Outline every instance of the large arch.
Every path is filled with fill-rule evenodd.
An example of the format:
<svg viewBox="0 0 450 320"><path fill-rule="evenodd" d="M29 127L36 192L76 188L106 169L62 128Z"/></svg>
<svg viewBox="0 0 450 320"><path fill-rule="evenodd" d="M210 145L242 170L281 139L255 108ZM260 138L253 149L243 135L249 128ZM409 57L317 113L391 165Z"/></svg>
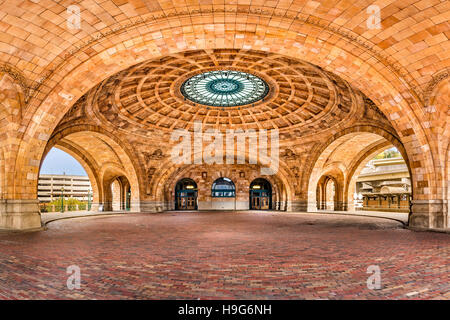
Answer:
<svg viewBox="0 0 450 320"><path fill-rule="evenodd" d="M353 163L350 165L348 173L348 178L344 187L344 198L347 199L347 207L349 211L354 211L353 195L355 192L356 181L361 172L368 163L378 154L392 146L393 146L391 142L386 140L387 141L376 142L370 145L364 149L359 153L355 155Z"/></svg>
<svg viewBox="0 0 450 320"><path fill-rule="evenodd" d="M368 126L357 126L341 131L325 143L317 150L315 158L312 162L313 164L307 177L308 181L308 211L316 211L317 207L317 187L320 180L330 172L339 172L341 177L341 183L339 183L339 175L335 174L330 175L336 179L338 186L342 185L338 192L343 194L339 201L343 201L337 206L344 210L353 209L352 202L352 187L358 174L369 160L380 151L384 150L388 146L393 145L399 150L408 164L408 156L401 142L391 133L380 128ZM411 176L413 181L416 177Z"/></svg>
<svg viewBox="0 0 450 320"><path fill-rule="evenodd" d="M424 133L417 115L423 113L420 101L402 81L392 77L393 74L375 63L373 65L352 53L348 48L355 48L354 52L359 52L362 48L341 35L342 43L332 44L320 38L310 42L310 47L306 50L304 44L292 40L288 50L283 40L283 46L276 45L279 40L275 38L249 39L239 41L239 34L234 34L229 47L234 48L256 48L260 50L281 53L293 57L298 57L315 64L331 72L335 72L364 93L375 102L382 111L389 116L396 130L404 141L405 147L415 163L414 170L427 171L423 178L434 179L432 156L424 150L417 150L417 145L424 146L428 145L428 140ZM38 113L43 120L36 124L27 126L25 134L28 138L22 140L21 150L27 150L27 145L33 141L37 144L32 144L28 150L19 154L18 161L23 156L36 154L39 159L39 153L30 150L42 150L43 143L40 139L50 135L54 126L58 121L78 98L89 89L110 75L139 62L166 54L179 52L187 48L204 49L220 48L220 34L211 33L197 34L197 38L205 41L190 43L184 36L174 47L173 38L167 35L177 32L176 28L168 28L157 41L153 38L154 34L149 27L148 41L143 48L142 38L132 39L136 45L131 47L125 47L120 44L113 45L109 44L109 48L85 61L65 76L41 104L37 100L31 103L26 118L33 119ZM266 33L288 35L290 31L267 26ZM423 183L417 186L417 198L429 197L418 190L422 188ZM211 24L211 31L220 30L220 25ZM431 194L435 191L430 182L430 191L426 194ZM135 54L138 47L140 51L138 55ZM94 74L89 70L98 70ZM50 122L44 121L47 116ZM312 30L316 27L309 25Z"/></svg>
<svg viewBox="0 0 450 320"><path fill-rule="evenodd" d="M434 172L435 158L430 147L430 136L423 127L424 104L420 96L421 85L414 79L408 69L384 55L382 47L358 37L358 32L348 30L328 20L318 12L316 17L308 18L309 14L298 14L298 9L291 10L284 8L264 10L254 5L245 10L232 6L224 8L215 6L210 10L199 8L191 11L184 8L177 13L160 15L144 14L134 23L121 26L112 31L105 27L105 32L96 38L87 37L65 51L59 51L60 55L50 64L53 69L43 80L44 85L38 87L37 93L32 97L21 122L23 129L16 133L19 143L12 145L11 174L7 176L7 184L11 186L7 194L8 199L27 200L36 198L33 187L46 143L58 122L74 103L89 89L105 78L125 68L142 61L189 49L237 48L246 49L251 48L301 58L339 75L364 92L390 119L408 153L411 169L419 179L414 180L415 199L422 202L417 203L417 218L414 223L428 227L440 224L427 213L440 209L433 204L440 201L442 211L442 195L439 191L443 176ZM115 36L115 31L129 35L126 40ZM426 83L431 77L420 78L420 84ZM202 19L190 19L191 15L201 15ZM133 36L133 31L140 29L139 36ZM242 29L241 24L231 22L241 22L249 28ZM184 28L179 27L179 21L183 21ZM443 67L438 62L434 68ZM301 7L306 12L312 9ZM227 17L227 24L222 22Z"/></svg>
<svg viewBox="0 0 450 320"><path fill-rule="evenodd" d="M56 132L49 141L46 147L45 154L53 147L59 148L73 156L85 169L90 179L93 190L93 199L92 210L112 210L111 189L111 185L115 180L120 179L128 183L131 189L131 210L136 211L140 211L140 192L141 188L138 169L139 165L137 159L124 143L114 135L99 127L77 125L75 126L63 127L60 131Z"/></svg>
<svg viewBox="0 0 450 320"><path fill-rule="evenodd" d="M323 171L321 176L317 183L316 190L316 195L320 195L320 198L316 199L316 203L315 208L321 209L330 210L330 206L330 202L332 202L332 211L338 211L347 210L347 204L344 200L344 193L345 177L342 168L338 165L334 166L330 166ZM311 207L315 204L311 204L310 207ZM330 189L332 185L332 190Z"/></svg>
<svg viewBox="0 0 450 320"><path fill-rule="evenodd" d="M92 202L91 209L94 211L98 209L98 205L102 196L101 180L98 174L99 170L94 160L84 151L82 147L69 142L70 141L59 141L54 147L61 150L65 152L74 158L83 168L86 172L88 176L92 189ZM49 150L45 153L41 166L47 154Z"/></svg>

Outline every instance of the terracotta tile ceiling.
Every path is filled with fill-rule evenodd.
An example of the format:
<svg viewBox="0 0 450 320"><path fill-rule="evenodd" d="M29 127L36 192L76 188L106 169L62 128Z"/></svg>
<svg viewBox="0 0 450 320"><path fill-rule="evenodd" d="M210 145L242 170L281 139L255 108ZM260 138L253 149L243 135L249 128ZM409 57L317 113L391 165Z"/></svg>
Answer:
<svg viewBox="0 0 450 320"><path fill-rule="evenodd" d="M208 51L202 50L188 51L145 62L123 71L105 80L86 95L88 103L96 117L103 122L125 130L139 131L139 127L144 132L152 129L171 130L178 128L192 129L194 121L200 121L207 127L222 129L230 128L243 129L264 129L311 128L319 122L337 123L350 113L356 103L355 94L362 98L362 94L352 89L349 84L336 76L306 62L271 53L252 50L217 49ZM212 70L237 70L257 75L269 85L269 92L265 99L248 105L229 107L218 107L203 105L187 100L181 93L180 88L184 81L193 75ZM84 104L86 99L81 99Z"/></svg>

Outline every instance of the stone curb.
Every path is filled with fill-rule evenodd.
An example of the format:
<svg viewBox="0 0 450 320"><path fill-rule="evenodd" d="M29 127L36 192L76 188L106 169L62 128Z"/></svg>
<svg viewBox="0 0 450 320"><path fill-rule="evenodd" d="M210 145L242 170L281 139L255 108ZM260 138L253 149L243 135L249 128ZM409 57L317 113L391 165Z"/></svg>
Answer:
<svg viewBox="0 0 450 320"><path fill-rule="evenodd" d="M42 227L38 228L23 230L12 230L0 229L0 233L26 233L31 232L44 231L48 229L47 225L53 222L61 220L65 220L77 218L95 217L108 216L117 216L125 214L138 214L143 212L110 212L112 213L107 213L87 215L80 215L57 218L53 219L43 222ZM404 222L400 220L392 218L368 215L350 214L339 213L319 212L290 212L296 214L321 214L330 215L351 216L364 217L384 219L395 221L401 223L402 227L409 230L419 232L427 232L425 231L441 233L450 234L450 230L446 229L433 229L414 227L410 227ZM171 211L165 211L160 213L174 213L179 211L169 210ZM283 212L277 211L263 211L269 213L281 213ZM240 211L243 212L250 212L259 213L260 211L247 210L249 211ZM198 210L196 211L182 211L185 212L199 212ZM239 212L238 210L233 212Z"/></svg>
<svg viewBox="0 0 450 320"><path fill-rule="evenodd" d="M47 225L53 222L61 220L64 220L76 218L86 218L90 217L109 216L114 216L123 215L125 212L115 212L113 213L94 214L88 215L82 215L72 216L57 218L46 221L43 225L44 228L47 229ZM126 212L126 215L127 214L131 214L140 213L138 212Z"/></svg>
<svg viewBox="0 0 450 320"><path fill-rule="evenodd" d="M441 233L450 234L450 229L445 229L433 228L429 228L411 227L407 226L407 230L408 229L412 231L419 232L424 232L428 231L430 232Z"/></svg>
<svg viewBox="0 0 450 320"><path fill-rule="evenodd" d="M14 234L29 233L33 232L42 231L46 230L45 226L42 226L38 228L26 229L22 230L6 229L0 229L0 234Z"/></svg>
<svg viewBox="0 0 450 320"><path fill-rule="evenodd" d="M390 220L398 222L402 224L404 228L408 228L408 224L401 220L400 220L393 218L377 216L368 215L352 214L337 213L321 212L308 212L306 213L317 214L323 214L334 215L351 216L364 217L377 218Z"/></svg>

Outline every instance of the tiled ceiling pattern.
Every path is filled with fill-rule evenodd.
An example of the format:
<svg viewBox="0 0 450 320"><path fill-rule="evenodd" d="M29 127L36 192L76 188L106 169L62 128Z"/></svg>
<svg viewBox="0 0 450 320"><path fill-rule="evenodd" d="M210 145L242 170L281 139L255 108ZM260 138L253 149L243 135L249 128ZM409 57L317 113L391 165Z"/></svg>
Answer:
<svg viewBox="0 0 450 320"><path fill-rule="evenodd" d="M201 121L205 126L221 129L233 128L254 129L280 129L309 126L318 121L325 121L330 125L344 118L350 111L355 103L352 97L355 93L347 83L337 77L303 61L265 52L250 50L219 49L210 51L201 50L189 51L142 63L110 77L88 93L91 99L89 104L93 106L94 114L104 122L109 122L122 129L132 128L172 130L178 128L192 129L194 121ZM252 104L235 107L213 107L197 104L184 98L180 91L180 87L185 80L195 74L212 70L239 70L254 74L265 80L271 89L265 99Z"/></svg>
<svg viewBox="0 0 450 320"><path fill-rule="evenodd" d="M106 50L119 38L123 40L123 46L130 46L129 39L143 36L150 31L153 39L170 27L179 29L172 35L175 40L184 34L195 37L199 30L219 32L226 34L231 31L240 33L246 38L265 33L265 25L301 32L304 19L320 27L313 34L303 35L307 42L312 42L314 38L320 37L321 31L331 27L339 33L351 32L350 36L363 42L367 40L372 49L397 62L420 85L426 85L434 73L448 66L450 5L448 0L384 0L380 1L304 0L279 0L275 1L255 0L226 1L222 0L99 0L73 1L45 0L0 0L0 60L20 69L33 86L54 71L56 67L68 59L75 52L79 52L85 58ZM369 30L366 25L368 16L367 9L372 4L377 4L381 10L382 28ZM74 4L81 10L81 29L67 29L67 7ZM96 39L108 39L100 44L96 44ZM215 29L211 24L220 24ZM327 39L333 42L339 39ZM268 33L266 37L274 36Z"/></svg>

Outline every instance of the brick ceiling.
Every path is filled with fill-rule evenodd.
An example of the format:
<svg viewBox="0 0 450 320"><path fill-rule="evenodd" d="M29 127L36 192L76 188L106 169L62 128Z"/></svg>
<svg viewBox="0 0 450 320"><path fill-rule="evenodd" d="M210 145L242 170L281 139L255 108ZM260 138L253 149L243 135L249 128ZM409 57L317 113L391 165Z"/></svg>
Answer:
<svg viewBox="0 0 450 320"><path fill-rule="evenodd" d="M329 124L330 127L346 117L355 108L357 103L363 103L362 94L353 90L350 85L338 77L308 63L283 56L260 51L228 49L189 51L146 62L123 71L107 79L89 92L80 103L87 103L92 112L101 122L114 125L120 129L137 131L136 127L147 133L150 129L169 130L180 128L191 130L195 121L201 122L207 127L212 127L223 130L230 127L238 129L289 129L300 127L311 129L318 121ZM181 84L192 75L211 70L236 70L248 72L257 75L266 81L270 88L268 96L262 101L238 107L212 107L185 100L180 91ZM355 93L361 98L356 103Z"/></svg>
<svg viewBox="0 0 450 320"><path fill-rule="evenodd" d="M68 58L77 53L81 62L121 41L125 47L133 45L140 36L144 41L149 32L152 39L168 36L165 30L172 28L171 34L175 42L180 38L191 38L210 32L226 39L228 33L238 34L235 40L245 44L246 39L256 36L275 37L286 36L284 31L279 34L271 34L266 27L276 27L293 33L299 43L309 43L320 37L332 43L338 41L329 35L330 30L364 45L388 65L399 72L418 91L425 89L433 74L449 66L450 2L445 0L348 1L344 0L311 1L217 0L157 0L147 1L141 0L67 1L45 0L0 0L0 60L22 72L32 95L56 85L59 78L49 80L58 69L72 67L64 65ZM382 29L367 29L367 9L370 4L377 4L381 9ZM71 30L66 27L68 15L66 7L75 3L81 10L82 28ZM233 42L232 47L240 46ZM307 24L315 26L312 30Z"/></svg>

